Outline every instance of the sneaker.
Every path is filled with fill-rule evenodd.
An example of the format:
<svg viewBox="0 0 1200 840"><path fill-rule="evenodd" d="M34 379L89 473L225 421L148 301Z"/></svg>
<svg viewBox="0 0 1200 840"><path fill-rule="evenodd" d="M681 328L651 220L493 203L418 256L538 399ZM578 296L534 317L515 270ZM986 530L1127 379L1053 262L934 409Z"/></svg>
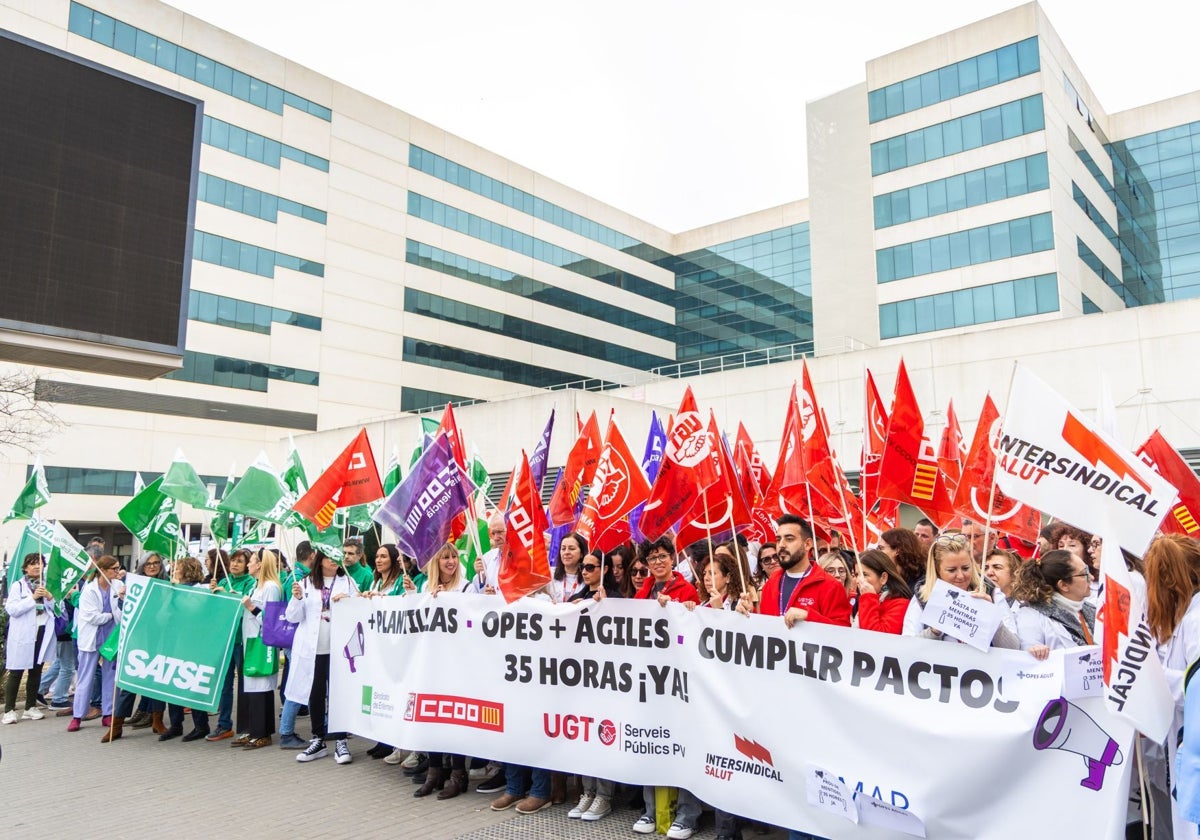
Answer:
<svg viewBox="0 0 1200 840"><path fill-rule="evenodd" d="M69 732L75 732L80 731L81 725L81 719L79 718L73 717L68 725L67 730ZM6 715L5 722L9 722Z"/></svg>
<svg viewBox="0 0 1200 840"><path fill-rule="evenodd" d="M61 700L63 701L52 700L49 705L48 708L55 711L68 710L72 709L72 704L70 700Z"/></svg>
<svg viewBox="0 0 1200 840"><path fill-rule="evenodd" d="M502 769L497 771L478 785L475 792L482 794L491 794L501 792L506 789L506 772Z"/></svg>
<svg viewBox="0 0 1200 840"><path fill-rule="evenodd" d="M305 749L308 743L293 733L281 735L279 745L281 749L290 750L300 750Z"/></svg>
<svg viewBox="0 0 1200 840"><path fill-rule="evenodd" d="M632 829L634 833L643 834L653 834L656 828L655 819L651 816L644 814L634 823Z"/></svg>
<svg viewBox="0 0 1200 840"><path fill-rule="evenodd" d="M20 718L15 710L13 710L5 713L2 719L0 719L0 725L5 725L14 724L18 722Z"/></svg>
<svg viewBox="0 0 1200 840"><path fill-rule="evenodd" d="M352 756L348 748L348 744L346 739L338 739L335 745L335 762L338 764L348 764L352 762Z"/></svg>
<svg viewBox="0 0 1200 840"><path fill-rule="evenodd" d="M36 700L35 704L37 708L44 709L50 707L46 697L41 693L36 693Z"/></svg>
<svg viewBox="0 0 1200 840"><path fill-rule="evenodd" d="M528 796L520 801L515 807L516 812L523 815L529 815L534 814L551 807L553 803L551 799L532 796Z"/></svg>
<svg viewBox="0 0 1200 840"><path fill-rule="evenodd" d="M597 821L610 814L612 809L610 801L607 797L599 796L595 796L589 808L581 815L581 819L585 821Z"/></svg>
<svg viewBox="0 0 1200 840"><path fill-rule="evenodd" d="M205 741L214 742L227 739L233 737L234 733L229 729L219 727L213 732L205 736Z"/></svg>
<svg viewBox="0 0 1200 840"><path fill-rule="evenodd" d="M592 804L595 797L593 794L585 792L581 795L577 805L568 812L569 819L579 819L583 817L584 813L588 811Z"/></svg>
<svg viewBox="0 0 1200 840"><path fill-rule="evenodd" d="M417 751L411 751L403 760L400 765L402 769L409 770L415 769L420 762L423 755Z"/></svg>
<svg viewBox="0 0 1200 840"><path fill-rule="evenodd" d="M22 716L22 720L40 720L44 718L45 714L40 709L36 707L30 708L25 710Z"/></svg>
<svg viewBox="0 0 1200 840"><path fill-rule="evenodd" d="M674 821L669 828L667 834L668 840L688 840L694 833L694 828L685 825Z"/></svg>
<svg viewBox="0 0 1200 840"><path fill-rule="evenodd" d="M384 763L394 766L401 764L405 757L405 753L401 748L396 748L388 755L383 758Z"/></svg>
<svg viewBox="0 0 1200 840"><path fill-rule="evenodd" d="M306 749L297 756L297 762L308 762L325 757L328 753L324 740L320 738L312 738Z"/></svg>

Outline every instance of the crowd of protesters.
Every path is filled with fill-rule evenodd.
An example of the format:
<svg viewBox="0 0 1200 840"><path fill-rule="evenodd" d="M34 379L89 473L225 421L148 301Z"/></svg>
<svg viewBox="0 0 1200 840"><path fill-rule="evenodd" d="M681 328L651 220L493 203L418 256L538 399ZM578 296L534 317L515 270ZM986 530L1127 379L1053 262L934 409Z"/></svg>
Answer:
<svg viewBox="0 0 1200 840"><path fill-rule="evenodd" d="M352 762L347 733L327 729L331 614L345 598L462 592L489 595L497 593L500 548L493 548L466 566L450 542L421 570L393 544L380 544L368 564L360 539L350 539L337 559L302 541L291 559L272 549L209 550L203 557L184 557L169 564L157 554L145 555L136 573L182 585L225 590L242 596L241 633L227 673L215 724L206 712L186 709L114 689L115 664L101 654L106 640L120 622L123 570L101 543L87 546L95 562L81 585L60 605L41 584L43 556L27 555L5 605L9 618L3 724L58 715L70 733L101 717L101 742L117 741L130 729L151 729L161 740L223 742L246 751L277 744L305 764L331 755L339 765ZM708 541L680 549L668 536L600 554L575 532L560 539L551 583L531 597L560 602L630 598L778 617L789 627L811 622L956 642L921 619L937 581L1002 607L1005 615L991 641L993 647L1022 650L1042 660L1054 649L1094 644L1100 540L1063 522L1044 528L1036 546L1021 546L972 521L942 533L928 520L884 532L873 547L858 554L842 546L837 534L820 535L802 518L784 515L772 542ZM396 766L414 783L413 796L450 799L469 791L497 795L490 808L530 814L567 802L571 819L596 822L609 816L618 802L634 801L642 811L631 830L644 835L656 831L656 788L636 789L610 779L569 777L540 768L498 764L470 756L406 751L402 745L376 744L366 754ZM1148 606L1148 617L1181 714L1183 673L1200 653L1200 543L1184 537L1162 535L1141 558L1122 553L1131 578ZM260 656L262 618L270 603L281 601L297 632L280 672L262 675L250 665ZM1156 830L1171 834L1172 809L1166 767L1175 745L1166 744L1160 761L1147 759ZM705 804L683 789L677 791L668 838L683 840L696 832ZM741 837L743 828L766 829L736 815L715 811L717 838ZM498 513L487 521L491 545L504 545L505 521ZM26 681L24 709L16 711L21 679ZM310 736L302 738L298 724L306 717Z"/></svg>

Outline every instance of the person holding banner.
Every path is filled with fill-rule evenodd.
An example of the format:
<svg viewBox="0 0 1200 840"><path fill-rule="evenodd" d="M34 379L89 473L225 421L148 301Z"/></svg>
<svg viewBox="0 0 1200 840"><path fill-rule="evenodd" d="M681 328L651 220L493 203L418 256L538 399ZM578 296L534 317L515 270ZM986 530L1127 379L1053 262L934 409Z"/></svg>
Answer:
<svg viewBox="0 0 1200 840"><path fill-rule="evenodd" d="M278 679L278 659L274 660L275 668L263 667L269 673L256 673L264 659L261 654L264 647L261 639L262 617L268 603L283 600L276 553L265 549L258 554L250 555L247 569L255 582L254 589L242 599L243 610L241 632L245 654L245 675L243 679L243 690L239 696L238 720L246 726L245 734L234 740L230 746L241 746L248 751L271 745L275 719L274 706L274 694Z"/></svg>
<svg viewBox="0 0 1200 840"><path fill-rule="evenodd" d="M697 591L699 602L702 606L716 609L733 610L743 595L742 584L748 572L747 566L739 562L732 552L737 549L736 542L719 546L713 555L702 560L698 572ZM740 573L737 566L742 565Z"/></svg>
<svg viewBox="0 0 1200 840"><path fill-rule="evenodd" d="M967 591L973 597L992 600L982 589L981 579L972 556L971 538L961 533L945 533L934 540L927 565L925 582L911 600L906 611L903 624L903 635L950 641L957 641L939 630L925 625L922 616L925 606L933 592L934 586L939 579L960 590ZM1011 613L997 628L991 641L991 647L1019 649L1020 640L1016 632L1009 625Z"/></svg>
<svg viewBox="0 0 1200 840"><path fill-rule="evenodd" d="M245 719L241 713L244 706L242 701L244 677L244 650L239 632L222 687L218 716L217 730L206 736L205 741L214 742L234 737L234 689L236 684L238 703L238 731L244 733ZM255 578L248 570L251 552L241 547L229 553L226 569L228 573L219 579L215 570L210 585L214 592L219 588L231 593L246 596L255 589Z"/></svg>
<svg viewBox="0 0 1200 840"><path fill-rule="evenodd" d="M435 596L442 591L467 592L471 582L467 580L456 546L450 542L446 542L426 567L433 566L432 574L422 582L418 591L421 594L430 593ZM414 591L409 588L410 579L406 578L405 587L406 591Z"/></svg>
<svg viewBox="0 0 1200 840"><path fill-rule="evenodd" d="M657 599L660 604L664 606L670 601L699 603L699 597L694 587L678 572L674 570L675 546L670 536L664 535L652 542L648 541L641 543L640 556L649 568L650 575L643 583L634 597L638 599Z"/></svg>
<svg viewBox="0 0 1200 840"><path fill-rule="evenodd" d="M366 597L393 596L401 596L405 594L404 578L406 573L398 547L394 544L388 543L379 545L375 558L375 567L371 583L363 593Z"/></svg>
<svg viewBox="0 0 1200 840"><path fill-rule="evenodd" d="M581 584L579 566L583 558L588 552L588 543L579 533L573 532L564 536L560 541L558 562L555 567L550 587L550 594L555 603L567 602Z"/></svg>
<svg viewBox="0 0 1200 840"><path fill-rule="evenodd" d="M159 737L159 741L163 742L182 736L182 742L189 742L199 740L210 734L209 714L205 711L193 708L191 712L193 727L189 734L183 735L184 708L180 705L167 703L169 726ZM200 560L194 557L183 557L174 562L171 573L172 584L180 586L204 587L205 572Z"/></svg>
<svg viewBox="0 0 1200 840"><path fill-rule="evenodd" d="M886 553L877 549L871 549L859 556L858 601L858 627L862 629L899 635L902 631L904 618L912 593L910 588L894 562Z"/></svg>
<svg viewBox="0 0 1200 840"><path fill-rule="evenodd" d="M808 522L793 514L785 514L777 520L777 555L779 559L780 570L773 574L764 585L760 603L760 612L765 615L782 616L788 628L801 621L811 621L847 627L851 626L851 610L845 587L829 575L813 561L814 539L813 531ZM740 604L737 611L746 611Z"/></svg>
<svg viewBox="0 0 1200 840"><path fill-rule="evenodd" d="M994 594L997 604L1002 594L1007 607L1013 608L1016 602L1013 592L1017 580L1017 576L1023 564L1021 559L1015 552L1000 548L993 548L985 558L984 569L984 577L991 581L995 589L1000 594Z"/></svg>
<svg viewBox="0 0 1200 840"><path fill-rule="evenodd" d="M29 553L22 560L22 576L14 582L5 603L5 609L9 616L5 664L8 674L5 690L3 724L13 724L21 720L41 720L46 715L37 708L37 695L43 665L53 658L56 640L51 612L54 606L53 598L42 583L43 563L41 554ZM19 718L15 709L21 677L28 670L25 711Z"/></svg>
<svg viewBox="0 0 1200 840"><path fill-rule="evenodd" d="M117 625L121 610L120 596L123 590L123 572L116 557L104 555L93 561L93 567L87 572L87 582L81 591L79 604L75 614L78 631L77 681L73 709L74 714L67 728L69 732L79 731L83 717L87 714L98 662L101 670L101 703L104 727L110 727L114 700L115 662L100 659L99 649Z"/></svg>
<svg viewBox="0 0 1200 840"><path fill-rule="evenodd" d="M1022 647L1040 660L1045 660L1051 650L1095 644L1095 629L1096 607L1089 602L1091 575L1083 561L1072 552L1058 549L1022 564L1011 594L1021 606L1015 613L1017 627Z"/></svg>
<svg viewBox="0 0 1200 840"><path fill-rule="evenodd" d="M582 586L578 589L568 598L568 602L591 600L600 601L607 597L619 598L623 597L610 567L605 566L602 556L599 551L593 551L587 555L579 566Z"/></svg>
<svg viewBox="0 0 1200 840"><path fill-rule="evenodd" d="M306 578L293 582L291 596L286 609L286 619L297 624L291 655L291 664L284 693L289 702L308 705L313 735L306 749L296 757L299 762L308 762L327 756L326 738L335 739L335 762L348 765L352 760L344 732L330 733L326 731L326 712L331 644L330 635L330 619L333 605L342 600L357 595L357 587L341 565L317 548L312 570Z"/></svg>
<svg viewBox="0 0 1200 840"><path fill-rule="evenodd" d="M633 552L629 544L621 544L607 554L605 558L605 563L612 571L613 578L622 597L631 598L636 591L629 570L633 561Z"/></svg>

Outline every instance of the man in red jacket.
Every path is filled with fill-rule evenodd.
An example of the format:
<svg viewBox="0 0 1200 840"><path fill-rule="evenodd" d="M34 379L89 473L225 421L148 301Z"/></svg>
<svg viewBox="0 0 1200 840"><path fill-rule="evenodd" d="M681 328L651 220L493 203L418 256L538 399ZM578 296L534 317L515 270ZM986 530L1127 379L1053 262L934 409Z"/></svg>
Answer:
<svg viewBox="0 0 1200 840"><path fill-rule="evenodd" d="M851 615L850 605L844 586L826 573L813 560L814 537L809 523L797 516L786 514L777 519L777 555L780 567L765 583L761 594L760 611L762 615L782 615L789 629L798 621L810 621L850 627Z"/></svg>

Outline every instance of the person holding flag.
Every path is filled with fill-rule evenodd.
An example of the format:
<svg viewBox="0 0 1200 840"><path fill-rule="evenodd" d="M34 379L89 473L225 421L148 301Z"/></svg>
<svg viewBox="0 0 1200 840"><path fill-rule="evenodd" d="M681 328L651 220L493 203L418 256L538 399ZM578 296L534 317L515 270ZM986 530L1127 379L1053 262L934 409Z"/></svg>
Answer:
<svg viewBox="0 0 1200 840"><path fill-rule="evenodd" d="M109 554L96 559L81 593L76 615L78 634L77 682L73 708L74 714L67 728L68 733L79 731L84 717L88 711L97 664L101 662L99 649L114 630L120 619L124 572L116 558ZM104 727L110 727L114 700L115 662L104 660L101 665L101 704Z"/></svg>
<svg viewBox="0 0 1200 840"><path fill-rule="evenodd" d="M30 553L21 560L22 575L11 588L4 606L9 618L5 663L8 673L4 701L4 712L0 724L13 724L21 720L41 720L45 715L37 706L37 694L43 665L53 657L55 648L54 622L50 617L55 601L42 583L43 563L41 554ZM21 677L27 670L28 674L25 711L19 718L15 709Z"/></svg>

